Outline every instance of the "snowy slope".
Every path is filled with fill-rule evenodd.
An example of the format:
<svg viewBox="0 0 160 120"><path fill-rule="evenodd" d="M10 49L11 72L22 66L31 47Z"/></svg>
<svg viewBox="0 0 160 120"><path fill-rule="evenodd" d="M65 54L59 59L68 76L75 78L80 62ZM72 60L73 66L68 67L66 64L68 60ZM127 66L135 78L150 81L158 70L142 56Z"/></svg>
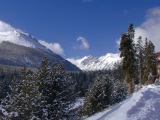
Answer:
<svg viewBox="0 0 160 120"><path fill-rule="evenodd" d="M82 70L100 70L107 69L111 69L113 68L115 63L120 61L120 59L119 54L106 53L108 54L105 55L100 57L86 56L80 59L78 59L68 58L67 60L79 67Z"/></svg>
<svg viewBox="0 0 160 120"><path fill-rule="evenodd" d="M39 48L46 50L47 48L42 45L33 37L27 33L25 33L20 30L14 28L8 24L4 22L0 21L0 44L3 41L5 41L13 43L19 45L21 45L26 47Z"/></svg>
<svg viewBox="0 0 160 120"><path fill-rule="evenodd" d="M134 93L123 102L116 105L116 106L109 110L106 109L105 111L98 113L86 119L87 120L160 120L160 113L159 115L160 109L160 86L150 85L145 87L144 87L140 90L139 91Z"/></svg>

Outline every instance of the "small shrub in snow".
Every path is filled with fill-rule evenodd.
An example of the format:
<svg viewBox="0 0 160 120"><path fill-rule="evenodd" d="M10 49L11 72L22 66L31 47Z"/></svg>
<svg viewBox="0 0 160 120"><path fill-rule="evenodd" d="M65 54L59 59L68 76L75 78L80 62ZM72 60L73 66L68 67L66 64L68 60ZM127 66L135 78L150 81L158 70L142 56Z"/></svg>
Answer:
<svg viewBox="0 0 160 120"><path fill-rule="evenodd" d="M155 85L160 85L160 79L156 79L155 81Z"/></svg>

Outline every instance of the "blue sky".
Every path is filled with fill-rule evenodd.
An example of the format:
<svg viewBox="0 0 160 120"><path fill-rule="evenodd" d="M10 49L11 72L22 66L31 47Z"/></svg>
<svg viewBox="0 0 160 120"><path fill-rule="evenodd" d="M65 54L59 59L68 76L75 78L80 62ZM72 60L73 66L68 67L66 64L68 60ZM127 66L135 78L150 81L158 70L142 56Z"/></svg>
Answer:
<svg viewBox="0 0 160 120"><path fill-rule="evenodd" d="M60 53L63 57L68 58L72 57L77 58L87 55L100 56L110 52L113 53L117 53L118 51L117 42L122 34L120 33L127 31L128 23L133 23L135 27L139 33L143 33L147 36L152 37L149 33L147 26L152 26L152 23L148 23L151 18L154 23L155 28L160 22L160 0L0 0L0 20L10 24L11 25L16 28L18 28L34 36L39 40L42 40L52 44L57 43L57 50L61 49ZM157 34L157 32L160 28L156 28L156 31L152 34ZM158 12L154 14L157 10ZM159 37L158 35L155 39Z"/></svg>

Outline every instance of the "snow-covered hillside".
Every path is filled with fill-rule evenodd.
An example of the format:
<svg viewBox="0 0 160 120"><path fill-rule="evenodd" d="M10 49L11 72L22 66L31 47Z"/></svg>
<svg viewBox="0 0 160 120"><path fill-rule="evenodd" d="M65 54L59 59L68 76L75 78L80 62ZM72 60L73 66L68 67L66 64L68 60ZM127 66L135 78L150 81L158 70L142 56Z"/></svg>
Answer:
<svg viewBox="0 0 160 120"><path fill-rule="evenodd" d="M68 58L67 60L79 67L82 70L100 70L107 69L111 69L113 68L115 63L120 61L120 59L119 54L106 53L108 54L105 55L100 57L86 56L80 59L78 59Z"/></svg>
<svg viewBox="0 0 160 120"><path fill-rule="evenodd" d="M25 33L18 29L13 28L13 27L8 24L4 22L0 21L0 44L2 41L6 41L19 45L29 47L36 48L40 48L46 50L47 48L39 43L36 39L27 33Z"/></svg>
<svg viewBox="0 0 160 120"><path fill-rule="evenodd" d="M129 96L126 100L121 103L117 104L116 106L111 109L107 109L104 111L96 114L86 119L87 120L160 120L160 113L159 115L160 109L160 86L150 85L145 87L144 87L140 90L137 92L133 93L133 95Z"/></svg>

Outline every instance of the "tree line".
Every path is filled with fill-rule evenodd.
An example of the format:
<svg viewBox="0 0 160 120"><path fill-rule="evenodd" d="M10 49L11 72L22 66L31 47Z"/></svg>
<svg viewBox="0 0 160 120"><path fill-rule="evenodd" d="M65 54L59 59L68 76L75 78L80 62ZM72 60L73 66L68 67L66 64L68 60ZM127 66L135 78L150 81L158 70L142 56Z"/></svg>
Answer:
<svg viewBox="0 0 160 120"><path fill-rule="evenodd" d="M69 119L73 116L79 119L83 116L87 114L91 115L97 111L124 99L127 93L127 85L123 82L124 77L122 73L121 68L119 64L115 64L116 69L110 70L94 71L90 71L70 72L65 70L62 64L53 63L51 67L48 60L45 57L42 61L40 66L34 72L29 70L25 67L20 71L8 72L2 70L0 79L2 83L1 86L6 85L6 89L0 89L3 96L0 97L1 103L0 108L3 119L20 120L22 119L27 120L36 120L45 119L54 120ZM98 105L99 100L103 98L101 105L94 110L90 112L91 108L86 106L91 103L90 99L93 92L100 96L98 100L92 104ZM81 97L85 97L85 102L83 107L73 110L77 112L73 113L69 110L73 107L75 99ZM94 87L98 85L97 89ZM102 93L103 91L103 95L99 95ZM8 77L6 78L2 76ZM85 108L89 108L88 110Z"/></svg>
<svg viewBox="0 0 160 120"><path fill-rule="evenodd" d="M64 69L62 65L60 64L56 64L56 63L51 66L48 65L48 61L45 57L42 61L41 65L36 72L32 73L32 74L27 72L26 67L23 68L20 73L18 78L13 79L10 88L10 92L2 99L1 100L1 110L4 119L15 120L46 120L50 119L51 120L58 120L69 117L68 116L68 111L71 106L71 102L75 99L74 87L75 83Z"/></svg>

